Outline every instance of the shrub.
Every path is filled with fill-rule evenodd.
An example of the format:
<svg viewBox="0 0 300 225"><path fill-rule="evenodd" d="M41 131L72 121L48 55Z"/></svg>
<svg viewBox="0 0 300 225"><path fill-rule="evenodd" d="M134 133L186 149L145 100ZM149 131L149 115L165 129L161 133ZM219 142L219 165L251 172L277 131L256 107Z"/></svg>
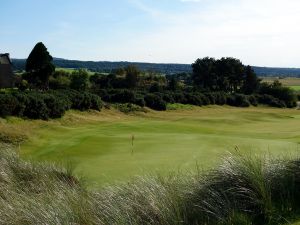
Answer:
<svg viewBox="0 0 300 225"><path fill-rule="evenodd" d="M18 104L16 105L15 110L13 115L17 116L22 117L26 108L27 104L28 106L29 101L28 94L21 92L14 92L13 95L18 100Z"/></svg>
<svg viewBox="0 0 300 225"><path fill-rule="evenodd" d="M55 96L50 94L46 94L45 96L44 94L44 101L48 109L48 117L51 118L61 118L64 114L66 110L66 105L65 105L63 100Z"/></svg>
<svg viewBox="0 0 300 225"><path fill-rule="evenodd" d="M13 95L3 93L5 94L0 94L0 116L3 117L9 116L13 115L19 103L17 99Z"/></svg>
<svg viewBox="0 0 300 225"><path fill-rule="evenodd" d="M145 101L143 97L137 97L135 100L134 104L139 105L137 106L144 107L146 105Z"/></svg>
<svg viewBox="0 0 300 225"><path fill-rule="evenodd" d="M162 111L166 110L166 103L162 98L157 95L153 94L147 94L144 99L145 99L146 105L148 107L152 109Z"/></svg>
<svg viewBox="0 0 300 225"><path fill-rule="evenodd" d="M102 102L100 97L99 99L99 96L92 94L88 94L90 95L91 103L91 109L93 109L99 111L101 110L103 106L103 102Z"/></svg>
<svg viewBox="0 0 300 225"><path fill-rule="evenodd" d="M170 92L167 93L163 93L162 95L162 99L167 103L175 103L174 97L173 97L172 93L168 93Z"/></svg>
<svg viewBox="0 0 300 225"><path fill-rule="evenodd" d="M69 76L58 75L57 77L50 77L49 82L49 88L52 89L66 89L70 88L71 81L69 77ZM75 84L74 86L74 77L73 80L72 87L74 88Z"/></svg>
<svg viewBox="0 0 300 225"><path fill-rule="evenodd" d="M191 94L187 93L185 96L186 101L185 104L189 104L198 106L202 106L203 104L202 98L198 95L193 93Z"/></svg>
<svg viewBox="0 0 300 225"><path fill-rule="evenodd" d="M265 83L261 84L260 91L259 89L259 94L265 95L264 94L270 95L277 99L278 99L283 102L284 102L285 106L290 108L296 106L296 96L295 92L291 89L287 87L283 87L278 81L275 81L273 84L269 84Z"/></svg>
<svg viewBox="0 0 300 225"><path fill-rule="evenodd" d="M35 119L41 119L45 120L49 119L49 111L47 106L44 101L44 99L42 95L37 93L30 93L28 96L28 101L25 109L23 115L24 116L28 118Z"/></svg>
<svg viewBox="0 0 300 225"><path fill-rule="evenodd" d="M161 92L162 91L162 87L160 86L158 82L155 82L150 86L149 91L150 93Z"/></svg>
<svg viewBox="0 0 300 225"><path fill-rule="evenodd" d="M218 105L222 105L226 104L226 94L222 92L215 92L211 93L211 95L214 99L214 104Z"/></svg>
<svg viewBox="0 0 300 225"><path fill-rule="evenodd" d="M124 113L137 112L146 112L148 111L144 108L140 106L130 103L125 103L123 104L115 104L114 106L120 111Z"/></svg>
<svg viewBox="0 0 300 225"><path fill-rule="evenodd" d="M110 100L112 101L110 102L125 103L134 103L136 99L135 92L131 90L126 89L122 90L118 90L116 88L111 95Z"/></svg>
<svg viewBox="0 0 300 225"><path fill-rule="evenodd" d="M286 106L284 102L270 95L269 95L263 94L265 95L257 95L258 102L261 104L264 104L269 106L281 108L285 108Z"/></svg>
<svg viewBox="0 0 300 225"><path fill-rule="evenodd" d="M226 101L228 105L232 106L241 107L249 107L250 105L250 103L246 95L240 94L233 94L228 96Z"/></svg>
<svg viewBox="0 0 300 225"><path fill-rule="evenodd" d="M203 94L199 93L198 92L198 96L201 98L203 105L207 105L214 104L214 103L213 99L212 101L209 100L211 99L207 96ZM211 94L210 97L212 97Z"/></svg>
<svg viewBox="0 0 300 225"><path fill-rule="evenodd" d="M250 95L249 94L248 99L251 105L256 106L258 106L258 102L256 96L254 95Z"/></svg>
<svg viewBox="0 0 300 225"><path fill-rule="evenodd" d="M72 72L71 77L70 83L70 87L75 90L82 91L88 90L87 89L89 85L89 76L87 71L82 69L80 69L80 70Z"/></svg>
<svg viewBox="0 0 300 225"><path fill-rule="evenodd" d="M173 98L175 103L179 103L183 104L187 102L187 100L185 94L182 92L177 92L173 93Z"/></svg>
<svg viewBox="0 0 300 225"><path fill-rule="evenodd" d="M66 110L72 109L85 110L91 109L98 110L102 108L103 104L99 96L93 94L87 93L82 93L72 90L62 90L58 91L38 92L37 91L31 92L19 92L6 93L0 94L0 117L11 116L9 115L15 116L24 117L32 119L42 119L46 120L50 118L59 118L63 116Z"/></svg>
<svg viewBox="0 0 300 225"><path fill-rule="evenodd" d="M77 92L74 96L72 102L72 108L75 109L83 111L86 110L90 109L99 110L101 109L103 105L100 98L96 95L88 93L83 93Z"/></svg>
<svg viewBox="0 0 300 225"><path fill-rule="evenodd" d="M208 100L211 105L217 104L216 103L216 98L214 93L205 93L204 95Z"/></svg>

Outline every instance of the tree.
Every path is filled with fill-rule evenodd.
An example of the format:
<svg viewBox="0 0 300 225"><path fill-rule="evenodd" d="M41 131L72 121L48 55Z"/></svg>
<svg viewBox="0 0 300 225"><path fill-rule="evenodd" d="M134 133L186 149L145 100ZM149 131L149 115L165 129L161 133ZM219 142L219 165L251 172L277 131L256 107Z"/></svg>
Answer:
<svg viewBox="0 0 300 225"><path fill-rule="evenodd" d="M124 76L126 73L125 69L123 68L119 68L112 70L112 73L120 76Z"/></svg>
<svg viewBox="0 0 300 225"><path fill-rule="evenodd" d="M240 60L230 57L224 58L225 57L222 58L216 62L218 66L217 72L218 88L219 89L223 91L236 92L240 89L242 85L245 78L244 73L244 66Z"/></svg>
<svg viewBox="0 0 300 225"><path fill-rule="evenodd" d="M149 91L150 93L161 92L162 91L162 87L160 86L158 82L153 82L155 83L152 83L151 87L150 85Z"/></svg>
<svg viewBox="0 0 300 225"><path fill-rule="evenodd" d="M202 59L198 59L192 64L193 72L192 78L193 82L196 87L211 91L238 92L241 88L245 79L244 66L240 60L231 57L227 58L223 58L216 60L212 58L207 57Z"/></svg>
<svg viewBox="0 0 300 225"><path fill-rule="evenodd" d="M259 86L260 80L255 73L251 66L247 65L245 69L245 80L242 89L243 93L248 95L253 93L257 90Z"/></svg>
<svg viewBox="0 0 300 225"><path fill-rule="evenodd" d="M195 86L200 87L206 89L214 89L214 87L216 83L216 59L207 57L202 59L197 59L192 65L193 72L192 79Z"/></svg>
<svg viewBox="0 0 300 225"><path fill-rule="evenodd" d="M55 71L55 67L52 63L53 58L52 57L45 46L42 42L38 42L35 46L29 55L26 62L26 71L28 74L27 79L28 77L28 82L32 84L35 87L43 89L48 89L49 85L49 78L54 71Z"/></svg>
<svg viewBox="0 0 300 225"><path fill-rule="evenodd" d="M169 81L168 84L168 89L172 91L176 91L178 88L179 87L178 82L174 76L172 76Z"/></svg>
<svg viewBox="0 0 300 225"><path fill-rule="evenodd" d="M77 71L74 71L71 75L71 80L70 87L75 90L81 91L85 91L88 88L89 84L88 82L89 80L88 72L85 70L81 69Z"/></svg>
<svg viewBox="0 0 300 225"><path fill-rule="evenodd" d="M126 79L125 77L126 83L128 88L132 89L136 88L138 81L138 76L140 73L139 69L135 66L130 65L125 68L126 74Z"/></svg>

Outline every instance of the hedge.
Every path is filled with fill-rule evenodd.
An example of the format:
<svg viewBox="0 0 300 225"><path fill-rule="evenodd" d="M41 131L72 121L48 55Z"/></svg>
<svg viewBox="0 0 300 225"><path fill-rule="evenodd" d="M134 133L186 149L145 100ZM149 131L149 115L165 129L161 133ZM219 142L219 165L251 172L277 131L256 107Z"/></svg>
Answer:
<svg viewBox="0 0 300 225"><path fill-rule="evenodd" d="M96 95L90 93L73 91L51 91L45 92L31 91L26 92L0 93L0 117L15 116L28 118L33 119L41 119L46 120L50 118L59 118L63 116L66 111L70 109L87 110L92 109L97 110L101 110L103 104L100 98Z"/></svg>

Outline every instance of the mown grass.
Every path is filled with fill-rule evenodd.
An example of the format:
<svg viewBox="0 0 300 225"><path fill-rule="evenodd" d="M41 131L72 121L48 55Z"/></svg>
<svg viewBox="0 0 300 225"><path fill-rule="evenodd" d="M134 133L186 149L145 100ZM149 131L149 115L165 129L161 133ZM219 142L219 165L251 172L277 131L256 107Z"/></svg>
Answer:
<svg viewBox="0 0 300 225"><path fill-rule="evenodd" d="M73 68L57 68L54 70L59 71L61 71L71 73L78 70L79 69ZM87 70L87 71L89 75L90 76L91 76L95 74L96 73L89 70Z"/></svg>
<svg viewBox="0 0 300 225"><path fill-rule="evenodd" d="M76 173L85 176L88 180L91 187L106 185L116 181L125 181L134 176L141 175L150 172L168 173L172 171L185 171L194 170L197 166L207 168L215 165L223 155L237 147L242 151L263 154L268 153L276 155L291 154L297 152L300 139L299 133L300 121L299 111L286 109L258 108L250 108L246 109L218 106L189 109L172 110L165 112L157 112L151 111L147 113L127 114L121 113L113 109L100 112L86 113L70 112L63 119L46 122L40 121L30 121L4 122L6 132L13 127L19 132L27 133L28 140L21 147L21 153L23 157L56 162L67 162L74 165ZM134 136L134 141L132 147L132 136ZM22 127L19 131L18 127Z"/></svg>
<svg viewBox="0 0 300 225"><path fill-rule="evenodd" d="M238 152L227 155L219 166L209 170L192 172L188 174L173 173L166 176L157 175L151 175L140 177L122 184L114 185L99 190L87 190L82 180L77 178L70 170L51 164L24 161L9 147L0 146L0 224L11 225L17 225L21 224L32 225L38 224L89 225L178 225L270 225L289 224L298 217L300 206L300 160L296 158L274 158L267 156L245 155Z"/></svg>
<svg viewBox="0 0 300 225"><path fill-rule="evenodd" d="M296 86L290 86L293 90L298 91L300 91L300 85Z"/></svg>

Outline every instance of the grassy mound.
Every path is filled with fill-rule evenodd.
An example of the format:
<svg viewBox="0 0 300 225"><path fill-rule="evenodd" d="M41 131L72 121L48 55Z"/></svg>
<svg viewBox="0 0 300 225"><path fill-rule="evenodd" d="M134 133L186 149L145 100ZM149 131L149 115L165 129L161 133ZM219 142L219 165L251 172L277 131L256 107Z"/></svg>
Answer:
<svg viewBox="0 0 300 225"><path fill-rule="evenodd" d="M81 224L126 225L130 224L137 225L147 224L164 225L180 224L185 225L240 225L283 224L294 218L298 214L300 207L300 159L272 159L252 156L246 157L239 155L229 155L218 168L205 172L187 175L151 176L138 178L133 181L122 185L112 186L96 191L87 190L81 181L73 175L71 171L54 165L28 162L22 160L8 147L2 146L0 154L0 224L9 224L13 225L26 224L61 224L68 225Z"/></svg>

